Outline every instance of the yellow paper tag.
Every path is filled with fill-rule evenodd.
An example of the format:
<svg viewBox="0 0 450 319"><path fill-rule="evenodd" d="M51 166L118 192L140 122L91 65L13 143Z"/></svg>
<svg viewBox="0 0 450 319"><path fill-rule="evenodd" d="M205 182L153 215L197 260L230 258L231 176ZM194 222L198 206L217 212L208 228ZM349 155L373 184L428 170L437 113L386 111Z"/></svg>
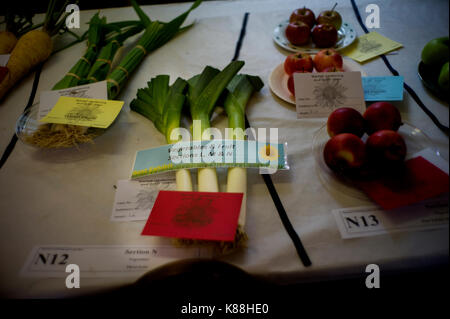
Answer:
<svg viewBox="0 0 450 319"><path fill-rule="evenodd" d="M107 128L112 123L119 113L124 103L123 101L107 100L61 96L55 105L47 115L39 121L42 122L75 125L102 128Z"/></svg>
<svg viewBox="0 0 450 319"><path fill-rule="evenodd" d="M399 43L383 36L378 33L373 31L367 34L361 36L356 39L355 43L346 48L341 50L341 54L349 57L361 63L378 56L397 49L403 46Z"/></svg>

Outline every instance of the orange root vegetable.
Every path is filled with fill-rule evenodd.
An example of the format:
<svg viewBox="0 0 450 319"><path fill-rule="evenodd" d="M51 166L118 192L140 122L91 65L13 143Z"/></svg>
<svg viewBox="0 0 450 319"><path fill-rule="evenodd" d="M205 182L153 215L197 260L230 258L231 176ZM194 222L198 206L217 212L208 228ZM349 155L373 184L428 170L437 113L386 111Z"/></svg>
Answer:
<svg viewBox="0 0 450 319"><path fill-rule="evenodd" d="M17 38L12 32L6 31L0 31L0 54L8 54L12 51L15 46L17 42Z"/></svg>
<svg viewBox="0 0 450 319"><path fill-rule="evenodd" d="M23 35L17 42L13 50L12 50L10 58L6 66L8 69L8 73L0 83L0 101L8 91L12 87L36 66L47 59L51 55L53 46L51 37L47 32L40 30L33 30Z"/></svg>

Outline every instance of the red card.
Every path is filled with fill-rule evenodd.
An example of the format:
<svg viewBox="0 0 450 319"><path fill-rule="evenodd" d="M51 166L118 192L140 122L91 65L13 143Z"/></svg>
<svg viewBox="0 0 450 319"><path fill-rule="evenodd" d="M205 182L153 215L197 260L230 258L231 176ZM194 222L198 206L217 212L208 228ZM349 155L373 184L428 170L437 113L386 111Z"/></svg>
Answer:
<svg viewBox="0 0 450 319"><path fill-rule="evenodd" d="M243 195L242 193L200 192L160 191L154 205L146 224L141 235L150 235L179 238L225 241L233 241L235 236Z"/></svg>
<svg viewBox="0 0 450 319"><path fill-rule="evenodd" d="M0 67L0 82L4 79L8 72L9 71L7 67L1 66Z"/></svg>
<svg viewBox="0 0 450 319"><path fill-rule="evenodd" d="M420 156L406 161L404 169L401 174L394 176L387 176L371 181L358 182L357 185L373 200L384 209L388 210L415 203L441 194L449 191L449 175L422 157Z"/></svg>

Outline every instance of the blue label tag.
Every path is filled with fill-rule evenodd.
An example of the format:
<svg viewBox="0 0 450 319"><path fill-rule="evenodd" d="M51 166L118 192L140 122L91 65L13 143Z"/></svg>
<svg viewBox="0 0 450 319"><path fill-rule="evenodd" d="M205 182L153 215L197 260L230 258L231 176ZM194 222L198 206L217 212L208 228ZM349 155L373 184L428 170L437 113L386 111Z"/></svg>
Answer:
<svg viewBox="0 0 450 319"><path fill-rule="evenodd" d="M163 172L187 168L220 167L249 167L260 168L289 169L284 144L244 140L213 140L209 141L200 141L182 142L166 145L137 152L134 164L131 179Z"/></svg>
<svg viewBox="0 0 450 319"><path fill-rule="evenodd" d="M365 101L399 101L403 100L403 76L382 76L378 77L362 77L362 83L364 94Z"/></svg>

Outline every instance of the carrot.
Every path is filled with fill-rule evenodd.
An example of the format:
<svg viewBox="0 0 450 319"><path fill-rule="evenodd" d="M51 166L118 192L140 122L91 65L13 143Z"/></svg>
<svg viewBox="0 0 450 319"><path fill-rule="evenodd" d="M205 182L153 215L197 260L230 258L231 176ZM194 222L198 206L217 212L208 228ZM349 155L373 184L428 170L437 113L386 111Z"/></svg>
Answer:
<svg viewBox="0 0 450 319"><path fill-rule="evenodd" d="M0 31L0 54L9 54L15 46L17 41L17 38L14 33L7 31Z"/></svg>
<svg viewBox="0 0 450 319"><path fill-rule="evenodd" d="M65 7L69 0L62 2L60 0L50 0L42 30L34 29L25 33L20 37L11 53L9 60L6 66L8 72L4 78L0 81L0 101L12 87L35 67L48 59L51 54L53 49L53 45L51 37L59 32L64 27L65 19L69 13L64 13ZM61 6L57 8L57 3Z"/></svg>

